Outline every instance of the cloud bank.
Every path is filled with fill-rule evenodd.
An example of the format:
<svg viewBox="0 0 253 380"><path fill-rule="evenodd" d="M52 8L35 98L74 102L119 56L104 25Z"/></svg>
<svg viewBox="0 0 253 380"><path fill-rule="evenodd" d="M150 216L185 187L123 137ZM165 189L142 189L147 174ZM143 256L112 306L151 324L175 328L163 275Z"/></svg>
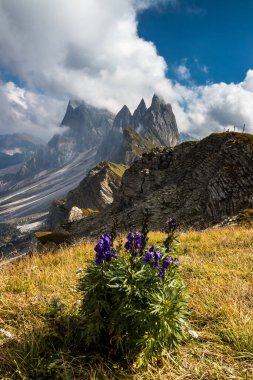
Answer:
<svg viewBox="0 0 253 380"><path fill-rule="evenodd" d="M0 0L0 67L19 78L25 86L18 86L2 77L0 84L0 132L24 130L47 138L57 130L69 98L82 99L95 106L107 108L116 113L124 103L134 109L142 96L149 102L153 93L157 92L172 104L180 129L202 137L214 130L220 130L230 125L239 124L253 125L253 118L250 114L253 101L253 71L249 70L244 81L238 84L214 84L207 86L189 88L173 82L166 77L167 63L158 53L154 44L139 38L137 28L137 13L150 7L168 3L174 4L177 0L71 0Z"/></svg>

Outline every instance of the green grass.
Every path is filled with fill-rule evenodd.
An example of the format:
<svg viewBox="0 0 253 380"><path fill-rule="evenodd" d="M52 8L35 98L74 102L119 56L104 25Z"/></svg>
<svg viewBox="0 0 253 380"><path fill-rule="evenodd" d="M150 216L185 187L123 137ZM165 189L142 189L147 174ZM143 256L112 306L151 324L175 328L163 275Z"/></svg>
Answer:
<svg viewBox="0 0 253 380"><path fill-rule="evenodd" d="M114 173L120 177L122 177L124 173L128 167L127 165L121 164L117 164L113 162L108 162L108 164L110 168Z"/></svg>
<svg viewBox="0 0 253 380"><path fill-rule="evenodd" d="M81 209L83 217L87 217L93 215L93 214L98 212L99 211L88 208L83 208Z"/></svg>
<svg viewBox="0 0 253 380"><path fill-rule="evenodd" d="M253 228L240 226L211 229L201 232L192 231L179 235L180 250L185 254L181 256L182 274L187 285L189 296L190 324L189 328L198 334L198 339L189 337L179 350L177 357L170 357L144 372L111 358L98 356L89 356L82 345L81 327L77 317L80 294L76 289L78 269L85 268L93 257L93 243L85 242L72 247L62 248L56 253L36 254L17 263L4 266L0 273L0 330L0 373L0 379L131 379L138 380L145 379L178 380L187 379L200 380L253 379L253 248ZM150 242L155 243L163 239L164 235L160 232L152 232L150 236ZM2 331L12 334L11 339Z"/></svg>

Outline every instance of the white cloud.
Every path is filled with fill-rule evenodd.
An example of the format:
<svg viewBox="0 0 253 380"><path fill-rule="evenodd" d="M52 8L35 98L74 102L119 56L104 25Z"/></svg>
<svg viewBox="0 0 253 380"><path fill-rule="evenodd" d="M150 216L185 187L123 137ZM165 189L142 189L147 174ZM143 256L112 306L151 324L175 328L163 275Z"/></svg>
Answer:
<svg viewBox="0 0 253 380"><path fill-rule="evenodd" d="M176 71L175 69L177 75L180 80L189 80L191 76L190 69L184 64L179 65L176 69Z"/></svg>
<svg viewBox="0 0 253 380"><path fill-rule="evenodd" d="M135 108L142 97L149 102L154 91L162 95L166 101L171 102L178 121L179 129L203 136L214 130L223 130L224 126L246 124L251 132L253 124L253 70L249 70L244 81L238 84L228 84L222 83L188 88L177 83L173 84L166 76L167 65L163 57L159 56L153 43L145 41L138 36L136 19L138 11L165 3L177 3L175 0L37 0L0 0L0 66L20 78L25 84L25 89L19 87L12 82L0 83L0 133L23 130L36 134L48 136L56 131L65 110L68 98L81 98L95 106L107 108L116 113L123 104L129 105L131 109ZM186 79L190 79L191 73L183 61L177 71Z"/></svg>
<svg viewBox="0 0 253 380"><path fill-rule="evenodd" d="M23 79L29 88L34 90L41 89L48 94L59 98L63 96L82 98L94 105L106 107L116 112L123 102L133 107L142 95L149 97L165 80L166 63L163 58L158 55L154 45L138 37L137 32L136 11L150 6L173 1L171 0L86 0L53 0L0 0L0 44L1 48L0 65L4 66Z"/></svg>
<svg viewBox="0 0 253 380"><path fill-rule="evenodd" d="M174 5L178 3L178 0L133 0L133 4L135 8L135 9L140 10L146 9L152 7L156 7L165 4L169 3L172 5Z"/></svg>
<svg viewBox="0 0 253 380"><path fill-rule="evenodd" d="M28 91L16 86L13 82L8 82L4 84L0 82L0 128L1 134L25 132L42 137L40 138L48 139L54 133L58 133L62 131L59 125L62 118L65 106L65 102L40 94L38 94Z"/></svg>
<svg viewBox="0 0 253 380"><path fill-rule="evenodd" d="M246 126L246 131L253 134L253 115L252 111L253 107L253 70L249 70L245 78L242 82L237 84L233 83L228 84L224 83L220 83L203 86L195 87L188 89L182 86L178 86L177 89L180 93L186 105L184 113L183 129L191 132L199 136L205 136L211 132L220 131L229 128L231 131L235 125L237 130L241 131L244 123Z"/></svg>

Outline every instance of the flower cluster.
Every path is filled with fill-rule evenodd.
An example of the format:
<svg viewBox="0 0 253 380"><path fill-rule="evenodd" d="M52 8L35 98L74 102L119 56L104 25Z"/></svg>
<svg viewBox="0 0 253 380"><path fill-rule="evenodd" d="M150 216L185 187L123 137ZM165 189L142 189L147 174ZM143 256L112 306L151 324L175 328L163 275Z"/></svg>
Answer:
<svg viewBox="0 0 253 380"><path fill-rule="evenodd" d="M158 276L163 279L164 279L166 270L170 265L175 264L173 265L178 266L179 264L179 260L176 258L168 257L167 256L163 262L162 267L162 268L159 273Z"/></svg>
<svg viewBox="0 0 253 380"><path fill-rule="evenodd" d="M143 236L138 232L130 232L127 236L127 241L125 245L125 249L130 252L135 256L137 256L141 251L143 247Z"/></svg>
<svg viewBox="0 0 253 380"><path fill-rule="evenodd" d="M171 243L173 243L175 236L176 223L173 219L169 219L166 224L165 230L168 236L164 242L164 247L166 248L161 248L158 252L155 248L153 244L149 250L150 251L145 251L145 243L147 240L147 236L138 232L130 232L127 236L127 240L124 247L127 252L131 254L132 261L133 258L138 256L141 261L143 260L145 263L149 263L158 270L158 275L161 279L165 279L165 273L168 267L172 265L177 266L179 265L179 260L170 256L164 257L164 253L168 254L168 251L171 251ZM117 256L116 251L113 247L113 236L110 234L105 234L100 237L99 243L95 246L96 258L95 263L100 266L103 262L110 262L113 258Z"/></svg>
<svg viewBox="0 0 253 380"><path fill-rule="evenodd" d="M154 260L154 266L155 268L159 268L159 262L161 257L161 253L155 250L155 247L152 245L148 252L145 253L144 260L146 262L150 262Z"/></svg>
<svg viewBox="0 0 253 380"><path fill-rule="evenodd" d="M105 234L101 236L98 243L95 247L96 256L96 260L95 260L97 265L101 265L104 261L109 262L111 261L112 257L116 257L116 251L112 246L112 242L111 238L109 234Z"/></svg>

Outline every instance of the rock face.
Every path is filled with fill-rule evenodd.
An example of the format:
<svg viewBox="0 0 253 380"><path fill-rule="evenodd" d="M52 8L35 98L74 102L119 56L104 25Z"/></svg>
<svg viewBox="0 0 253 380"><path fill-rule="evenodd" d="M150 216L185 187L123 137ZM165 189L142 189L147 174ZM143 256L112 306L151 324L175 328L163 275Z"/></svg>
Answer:
<svg viewBox="0 0 253 380"><path fill-rule="evenodd" d="M114 115L106 110L98 109L83 102L76 102L70 101L67 107L66 113L62 121L61 126L69 128L62 133L63 134L54 135L45 148L40 150L38 154L36 155L21 168L20 175L22 177L37 172L40 170L46 170L51 168L60 167L74 158L79 154L87 151L99 145L108 133L112 126Z"/></svg>
<svg viewBox="0 0 253 380"><path fill-rule="evenodd" d="M150 221L152 229L162 229L167 218L174 217L181 227L205 228L219 223L223 220L238 214L242 209L253 209L253 135L234 133L222 133L220 134L213 134L198 142L185 142L173 148L158 148L136 160L125 173L122 179L122 184L115 197L115 201L101 212L82 221L76 226L72 227L71 234L76 237L88 235L92 233L97 234L110 228L110 220L117 215L120 223L120 229L126 230L132 226L139 227L142 219L143 209L151 214Z"/></svg>
<svg viewBox="0 0 253 380"><path fill-rule="evenodd" d="M179 143L179 135L176 120L170 104L165 104L163 100L161 99L155 94L153 97L151 105L140 118L137 118L135 122L136 123L137 131L142 136L147 138L157 145L163 145L173 147Z"/></svg>
<svg viewBox="0 0 253 380"><path fill-rule="evenodd" d="M159 146L161 145L173 147L179 143L179 135L176 120L170 104L165 104L163 100L154 94L151 105L148 109L143 99L141 101L139 105L132 115L129 109L125 105L118 113L115 118L112 129L99 147L97 157L98 159L106 159L118 162L128 158L124 152L129 139L129 133L124 133L124 130L129 128L134 132L131 132L131 140L136 139L136 143L132 144L136 147L142 139L141 145L147 145L147 141L151 148L155 146ZM138 151L141 153L136 155L137 151L133 149L132 153L128 155L132 158L126 163L130 163L135 157L141 156L142 150ZM128 152L130 152L130 147L128 143Z"/></svg>
<svg viewBox="0 0 253 380"><path fill-rule="evenodd" d="M47 230L54 231L61 231L62 229L61 225L69 222L73 222L76 216L80 219L93 213L94 211L101 210L106 206L112 203L114 199L115 193L121 184L121 179L127 167L125 165L121 165L106 161L104 161L89 171L88 175L82 180L77 188L72 191L70 191L65 199L53 202L49 212L45 227ZM80 211L82 212L82 216L80 215Z"/></svg>
<svg viewBox="0 0 253 380"><path fill-rule="evenodd" d="M83 213L81 209L75 206L73 206L70 211L69 214L68 218L68 222L72 223L80 220L83 218Z"/></svg>

